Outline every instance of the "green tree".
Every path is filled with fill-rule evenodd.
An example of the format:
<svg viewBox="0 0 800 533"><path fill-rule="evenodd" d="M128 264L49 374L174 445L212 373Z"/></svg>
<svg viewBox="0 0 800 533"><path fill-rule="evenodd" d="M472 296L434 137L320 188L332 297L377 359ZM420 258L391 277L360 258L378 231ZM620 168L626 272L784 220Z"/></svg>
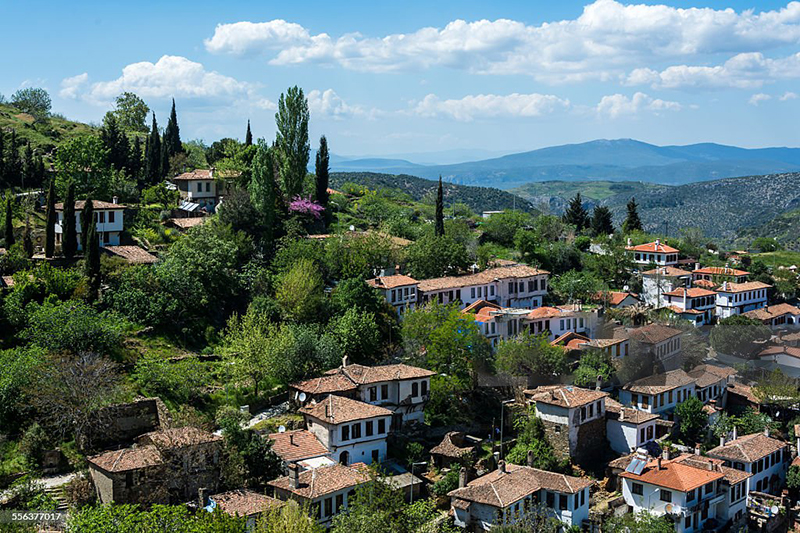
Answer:
<svg viewBox="0 0 800 533"><path fill-rule="evenodd" d="M30 187L36 184L37 173L36 162L30 141L26 141L23 160L23 166L24 170L23 175L23 187Z"/></svg>
<svg viewBox="0 0 800 533"><path fill-rule="evenodd" d="M281 95L278 102L278 110L276 114L276 123L277 131L275 144L280 158L280 175L286 196L290 199L301 194L308 164L310 146L308 129L309 117L308 103L301 88L294 86Z"/></svg>
<svg viewBox="0 0 800 533"><path fill-rule="evenodd" d="M326 137L323 135L320 139L315 164L316 190L315 199L325 210L325 220L331 220L328 211L329 196L328 192L329 184L329 162L330 156Z"/></svg>
<svg viewBox="0 0 800 533"><path fill-rule="evenodd" d="M772 252L776 251L782 248L781 244L774 238L766 237L759 237L752 242L751 247L757 249L760 253Z"/></svg>
<svg viewBox="0 0 800 533"><path fill-rule="evenodd" d="M800 490L800 466L796 465L792 465L789 469L786 480L787 487L791 490L796 491Z"/></svg>
<svg viewBox="0 0 800 533"><path fill-rule="evenodd" d="M10 189L6 191L5 200L6 198L5 207L4 230L5 248L10 249L15 243L13 224L13 213L14 209L13 199L13 195Z"/></svg>
<svg viewBox="0 0 800 533"><path fill-rule="evenodd" d="M445 235L444 220L444 213L442 182L441 175L439 178L435 207L435 235L440 237Z"/></svg>
<svg viewBox="0 0 800 533"><path fill-rule="evenodd" d="M542 420L536 416L532 409L516 417L514 421L514 427L517 433L516 443L508 452L504 459L512 463L522 465L527 464L528 452L533 451L533 467L556 472L570 473L568 461L562 462L557 459L554 451L546 436Z"/></svg>
<svg viewBox="0 0 800 533"><path fill-rule="evenodd" d="M700 400L695 397L691 397L676 406L675 413L679 423L679 432L684 444L690 446L702 441L704 432L708 424L708 415L703 411L704 405Z"/></svg>
<svg viewBox="0 0 800 533"><path fill-rule="evenodd" d="M281 475L282 465L282 460L272 449L272 441L262 437L250 429L243 429L242 424L247 421L247 416L237 409L230 407L218 413L217 421L222 429L223 435L228 452L238 455L244 467L244 476L246 484L251 487L264 487L267 482Z"/></svg>
<svg viewBox="0 0 800 533"><path fill-rule="evenodd" d="M303 507L293 500L289 500L286 504L272 507L262 514L256 526L254 533L325 533L325 528L317 523L311 516L314 512L307 506Z"/></svg>
<svg viewBox="0 0 800 533"><path fill-rule="evenodd" d="M59 147L56 153L54 166L56 171L56 191L59 196L64 196L70 182L74 183L77 196L82 197L91 196L97 198L105 198L109 199L111 187L111 174L107 163L108 159L108 153L99 137L91 135L82 135L70 139Z"/></svg>
<svg viewBox="0 0 800 533"><path fill-rule="evenodd" d="M374 313L364 311L357 308L350 308L342 315L332 320L330 327L333 334L346 354L356 363L366 363L375 361L380 342L380 333Z"/></svg>
<svg viewBox="0 0 800 533"><path fill-rule="evenodd" d="M143 166L143 160L142 162L143 153L141 143L141 139L139 135L135 135L128 151L128 161L126 165L129 175L137 179L137 181L141 178L141 174Z"/></svg>
<svg viewBox="0 0 800 533"><path fill-rule="evenodd" d="M253 143L253 137L251 131L250 124L250 120L248 119L247 123L247 127L245 139L245 146L251 146Z"/></svg>
<svg viewBox="0 0 800 533"><path fill-rule="evenodd" d="M230 515L220 510L209 512L201 510L191 514L185 505L154 505L145 510L136 505L126 504L105 504L107 505L88 506L71 511L67 523L70 531L79 531L85 533L104 533L113 531L115 533L242 533L249 532L245 518Z"/></svg>
<svg viewBox="0 0 800 533"><path fill-rule="evenodd" d="M609 379L613 372L613 366L610 355L599 350L590 350L582 352L580 358L579 365L575 372L573 381L574 385L584 387L591 387L595 384L598 377L605 381Z"/></svg>
<svg viewBox="0 0 800 533"><path fill-rule="evenodd" d="M282 210L282 204L278 182L277 161L273 149L269 147L263 139L259 139L258 146L252 165L252 173L249 188L250 197L253 205L260 216L260 225L263 229L263 240L266 245L271 245L278 232L277 226L281 218Z"/></svg>
<svg viewBox="0 0 800 533"><path fill-rule="evenodd" d="M627 234L637 231L643 231L643 226L638 213L638 206L634 198L632 197L626 206L627 211L627 215L622 225L623 232Z"/></svg>
<svg viewBox="0 0 800 533"><path fill-rule="evenodd" d="M752 390L755 397L764 404L777 405L785 408L789 408L800 400L800 392L797 387L796 381L782 372L781 368L775 368L774 370L762 376Z"/></svg>
<svg viewBox="0 0 800 533"><path fill-rule="evenodd" d="M175 102L173 97L171 110L167 125L165 129L163 142L166 148L166 152L169 158L184 151L180 137L180 133L177 116Z"/></svg>
<svg viewBox="0 0 800 533"><path fill-rule="evenodd" d="M760 412L751 407L734 419L734 423L740 435L744 435L756 433L760 433L767 429L771 431L777 428L777 424L765 413ZM793 394L797 395L796 388Z"/></svg>
<svg viewBox="0 0 800 533"><path fill-rule="evenodd" d="M86 231L86 248L84 248L84 261L85 275L89 281L89 298L91 302L98 298L101 281L100 256L100 248L99 237L97 230L96 222L93 217L91 223Z"/></svg>
<svg viewBox="0 0 800 533"><path fill-rule="evenodd" d="M130 92L125 92L116 97L114 113L119 125L124 131L138 133L142 133L147 132L146 118L150 110L146 103L139 97L135 94Z"/></svg>
<svg viewBox="0 0 800 533"><path fill-rule="evenodd" d="M537 383L547 383L555 381L558 377L566 372L567 368L565 353L561 347L550 345L548 334L535 335L526 330L514 337L500 342L496 351L496 364L499 369L513 375L522 376L532 376Z"/></svg>
<svg viewBox="0 0 800 533"><path fill-rule="evenodd" d="M759 321L740 315L735 315L720 320L718 324L714 326L709 336L711 346L719 353L744 357L750 356L760 347L760 343L770 338L771 330Z"/></svg>
<svg viewBox="0 0 800 533"><path fill-rule="evenodd" d="M331 533L373 533L393 531L398 533L408 531L403 519L403 513L406 507L403 491L393 487L388 480L375 476L371 482L361 484L356 487L354 495L349 499L347 512L341 513L334 517Z"/></svg>
<svg viewBox="0 0 800 533"><path fill-rule="evenodd" d="M29 421L32 414L29 399L26 392L30 384L34 370L44 359L44 352L37 347L29 346L5 350L0 350L0 424L6 431L17 431L25 419Z"/></svg>
<svg viewBox="0 0 800 533"><path fill-rule="evenodd" d="M93 307L75 300L66 301L49 301L41 305L33 303L27 306L28 318L28 327L22 331L21 336L33 345L52 352L94 352L109 353L119 348L123 322L114 316L98 313Z"/></svg>
<svg viewBox="0 0 800 533"><path fill-rule="evenodd" d="M612 516L603 526L603 531L611 533L673 533L676 525L665 516L658 516L651 514L647 511L636 513L629 513L619 516Z"/></svg>
<svg viewBox="0 0 800 533"><path fill-rule="evenodd" d="M77 231L75 211L75 188L74 184L71 180L67 186L66 196L63 205L63 218L62 227L63 231L62 242L62 252L66 258L72 258L76 254L78 245L77 238Z"/></svg>
<svg viewBox="0 0 800 533"><path fill-rule="evenodd" d="M514 242L514 238L517 232L531 223L531 217L526 212L507 210L500 213L495 213L481 224L484 239L506 247L513 246Z"/></svg>
<svg viewBox="0 0 800 533"><path fill-rule="evenodd" d="M127 137L124 132L120 130L116 116L113 112L107 112L103 121L103 126L100 132L100 138L107 154L109 166L119 171L127 167L130 158L129 153L129 146Z"/></svg>
<svg viewBox="0 0 800 533"><path fill-rule="evenodd" d="M604 289L602 281L595 276L591 272L583 271L571 270L560 275L552 277L550 284L553 293L563 300L570 302L579 301L586 302L590 302L594 299L596 295Z"/></svg>
<svg viewBox="0 0 800 533"><path fill-rule="evenodd" d="M609 208L605 206L596 206L592 212L591 227L592 231L595 236L609 235L614 233L613 219L612 214Z"/></svg>
<svg viewBox="0 0 800 533"><path fill-rule="evenodd" d="M577 232L581 231L589 225L589 217L587 212L583 205L581 194L578 192L570 201L563 216L564 223L575 226Z"/></svg>
<svg viewBox="0 0 800 533"><path fill-rule="evenodd" d="M55 185L53 180L51 180L49 185L46 203L46 218L45 251L45 256L49 258L53 257L55 249L55 231L56 217L57 219L55 208Z"/></svg>
<svg viewBox="0 0 800 533"><path fill-rule="evenodd" d="M323 280L316 265L310 260L301 260L278 278L277 283L275 297L287 320L297 322L310 322L317 321L321 318L320 314L324 306Z"/></svg>
<svg viewBox="0 0 800 533"><path fill-rule="evenodd" d="M457 274L465 270L469 264L469 258L466 247L462 244L455 241L452 237L446 236L424 235L407 248L407 261L410 274L414 277L420 279L425 279Z"/></svg>
<svg viewBox="0 0 800 533"><path fill-rule="evenodd" d="M30 114L37 120L42 120L48 117L50 113L52 103L49 94L45 89L39 88L25 88L17 91L12 95L10 101L11 105L23 112Z"/></svg>
<svg viewBox="0 0 800 533"><path fill-rule="evenodd" d="M161 140L155 115L153 112L152 117L152 127L146 143L145 150L144 175L148 183L154 184L161 180L164 174L164 170L162 167L162 153Z"/></svg>
<svg viewBox="0 0 800 533"><path fill-rule="evenodd" d="M89 231L91 226L96 225L96 218L94 212L94 205L92 199L90 198L84 202L83 208L80 213L80 224L81 230L80 241L81 249L85 256L87 252Z"/></svg>

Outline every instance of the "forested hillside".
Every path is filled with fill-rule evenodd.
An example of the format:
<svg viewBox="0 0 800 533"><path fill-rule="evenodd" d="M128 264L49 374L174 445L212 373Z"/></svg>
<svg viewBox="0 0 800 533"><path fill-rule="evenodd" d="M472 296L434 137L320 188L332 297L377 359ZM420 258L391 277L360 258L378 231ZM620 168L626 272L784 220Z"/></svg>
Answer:
<svg viewBox="0 0 800 533"><path fill-rule="evenodd" d="M785 248L794 251L800 251L800 209L796 209L780 214L774 218L760 225L749 228L744 228L739 234L740 240L746 244L751 242L758 238L767 238L774 239Z"/></svg>

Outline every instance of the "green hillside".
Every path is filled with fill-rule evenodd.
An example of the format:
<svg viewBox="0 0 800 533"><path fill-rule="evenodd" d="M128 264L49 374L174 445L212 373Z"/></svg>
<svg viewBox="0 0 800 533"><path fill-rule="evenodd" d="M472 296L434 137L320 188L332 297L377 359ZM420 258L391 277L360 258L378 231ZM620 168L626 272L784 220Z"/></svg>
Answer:
<svg viewBox="0 0 800 533"><path fill-rule="evenodd" d="M627 194L636 195L643 191L665 188L666 187L649 183L637 182L591 181L578 181L574 182L562 181L545 181L526 184L510 191L524 198L534 201L549 197L559 197L566 200L570 199L579 191L584 198L600 201L618 194Z"/></svg>
<svg viewBox="0 0 800 533"><path fill-rule="evenodd" d="M741 230L739 237L743 244L748 244L757 238L761 237L774 238L788 250L800 252L800 209L796 209L781 214L763 224Z"/></svg>
<svg viewBox="0 0 800 533"><path fill-rule="evenodd" d="M63 142L73 137L96 131L96 128L86 124L69 120L59 115L52 116L42 121L35 121L31 115L21 112L7 104L0 104L0 129L7 131L11 129L15 130L22 142L30 141L34 148L45 154L51 153L53 149Z"/></svg>

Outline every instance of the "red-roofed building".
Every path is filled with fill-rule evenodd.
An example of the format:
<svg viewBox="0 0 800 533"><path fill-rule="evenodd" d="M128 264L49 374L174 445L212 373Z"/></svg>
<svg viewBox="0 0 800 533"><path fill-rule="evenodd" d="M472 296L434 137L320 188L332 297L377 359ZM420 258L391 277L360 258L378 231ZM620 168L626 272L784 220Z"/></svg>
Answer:
<svg viewBox="0 0 800 533"><path fill-rule="evenodd" d="M116 196L111 203L96 200L92 202L100 246L116 246L120 244L120 235L124 229L123 214L126 206L118 203ZM57 245L61 245L64 230L63 225L64 218L63 203L58 203L54 205L56 210L55 241ZM81 247L81 235L82 231L81 220L81 214L87 202L81 200L75 202L75 222L79 251Z"/></svg>
<svg viewBox="0 0 800 533"><path fill-rule="evenodd" d="M710 281L716 285L719 285L726 281L736 283L742 283L746 282L749 275L749 272L725 266L726 267L710 267L698 268L692 271L692 277L694 282L701 280Z"/></svg>
<svg viewBox="0 0 800 533"><path fill-rule="evenodd" d="M383 276L368 280L367 283L372 287L380 291L388 302L394 307L400 317L408 310L413 309L416 305L418 297L417 289L418 287L418 281L409 276L398 274L388 276Z"/></svg>
<svg viewBox="0 0 800 533"><path fill-rule="evenodd" d="M631 245L630 242L626 248L631 256L633 262L640 265L647 265L654 264L657 266L675 266L678 262L678 258L679 250L662 243L657 239L656 241L639 245Z"/></svg>
<svg viewBox="0 0 800 533"><path fill-rule="evenodd" d="M671 266L665 266L642 272L643 291L641 296L648 305L658 308L662 307L667 304L664 294L681 288L691 286L691 273Z"/></svg>
<svg viewBox="0 0 800 533"><path fill-rule="evenodd" d="M492 346L496 347L500 340L511 338L520 332L530 311L526 309L504 308L492 302L484 300L478 300L463 309L463 313L473 315L476 324Z"/></svg>
<svg viewBox="0 0 800 533"><path fill-rule="evenodd" d="M607 307L614 308L621 308L643 303L638 294L632 292L614 291L604 291L596 294L593 300L596 302Z"/></svg>
<svg viewBox="0 0 800 533"><path fill-rule="evenodd" d="M715 315L716 305L716 292L698 287L683 287L664 293L663 296L666 300L666 306L678 316L683 319L689 320L693 325L698 326L706 325L711 323Z"/></svg>
<svg viewBox="0 0 800 533"><path fill-rule="evenodd" d="M765 433L755 433L728 440L721 438L720 446L707 451L708 456L723 460L725 466L753 475L750 481L751 490L773 494L779 494L785 480L789 465L791 461L791 446L786 442L769 436Z"/></svg>
<svg viewBox="0 0 800 533"><path fill-rule="evenodd" d="M549 331L549 339L553 340L567 333L579 333L592 339L597 320L597 314L595 310L585 310L580 306L563 306L553 307L545 306L529 311L525 319L525 324L531 332L538 335Z"/></svg>
<svg viewBox="0 0 800 533"><path fill-rule="evenodd" d="M725 281L721 286L716 289L717 296L716 301L716 314L719 319L726 318L734 315L741 314L766 307L767 303L767 291L773 286L757 281L741 283L733 283Z"/></svg>
<svg viewBox="0 0 800 533"><path fill-rule="evenodd" d="M792 327L796 327L800 325L800 307L785 303L775 305L769 306L743 313L744 316L757 320L774 329L779 329Z"/></svg>

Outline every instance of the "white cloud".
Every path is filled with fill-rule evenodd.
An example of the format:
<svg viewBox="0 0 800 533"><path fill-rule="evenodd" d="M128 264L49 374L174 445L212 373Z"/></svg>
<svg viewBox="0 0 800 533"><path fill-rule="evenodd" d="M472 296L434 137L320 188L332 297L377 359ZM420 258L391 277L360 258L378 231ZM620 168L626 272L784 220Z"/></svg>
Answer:
<svg viewBox="0 0 800 533"><path fill-rule="evenodd" d="M749 100L749 104L757 106L762 102L764 102L769 100L773 97L764 93L758 93L752 95Z"/></svg>
<svg viewBox="0 0 800 533"><path fill-rule="evenodd" d="M785 101L792 100L798 98L798 96L795 92L787 91L781 96L779 98L780 101Z"/></svg>
<svg viewBox="0 0 800 533"><path fill-rule="evenodd" d="M509 95L497 95L491 94L469 95L459 99L452 99L442 100L434 94L429 94L414 106L414 112L419 115L427 117L442 116L450 117L460 121L471 121L477 118L504 117L534 117L551 113L559 109L567 109L570 105L570 101L556 96L535 93L531 94L522 94L514 93Z"/></svg>
<svg viewBox="0 0 800 533"><path fill-rule="evenodd" d="M83 74L62 80L62 96L81 98L98 103L106 103L111 101L122 92L131 91L143 98L166 98L171 97L194 98L242 98L253 92L255 86L215 72L206 70L202 64L192 61L184 57L164 55L155 63L145 61L131 64L123 68L121 76L114 80L96 82L87 87L88 75Z"/></svg>
<svg viewBox="0 0 800 533"><path fill-rule="evenodd" d="M88 73L84 72L84 73L63 79L61 83L61 89L59 93L60 97L73 99L78 98L79 94L84 88L88 80Z"/></svg>
<svg viewBox="0 0 800 533"><path fill-rule="evenodd" d="M699 66L679 65L671 66L660 72L647 68L634 69L623 81L628 85L650 85L655 88L718 88L723 87L746 88L758 88L771 81L796 78L800 77L800 53L781 58L768 58L759 52L739 53L721 65L711 66Z"/></svg>
<svg viewBox="0 0 800 533"><path fill-rule="evenodd" d="M621 94L617 94L604 96L598 104L596 110L598 114L614 118L625 115L635 115L647 111L658 113L662 111L677 111L683 108L678 102L655 99L645 93L637 92L631 97Z"/></svg>
<svg viewBox="0 0 800 533"><path fill-rule="evenodd" d="M301 25L280 20L259 23L245 22L218 25L212 37L205 41L206 49L214 53L239 55L263 53L276 65L315 63L335 64L348 69L373 72L421 70L437 66L488 74L526 74L551 82L578 81L590 78L609 79L616 72L654 60L665 61L705 54L749 52L800 43L800 2L792 2L782 9L757 13L751 10L738 13L732 9L717 10L709 8L680 9L663 5L625 5L614 0L597 0L585 7L581 15L574 19L543 23L537 26L506 19L472 21L454 20L442 28L426 27L410 33L370 37L355 32L334 37L326 33L313 34Z"/></svg>
<svg viewBox="0 0 800 533"><path fill-rule="evenodd" d="M312 115L321 115L328 117L339 119L358 115L361 116L368 114L362 107L347 104L333 89L328 89L324 91L316 90L310 91L307 95L309 109Z"/></svg>

